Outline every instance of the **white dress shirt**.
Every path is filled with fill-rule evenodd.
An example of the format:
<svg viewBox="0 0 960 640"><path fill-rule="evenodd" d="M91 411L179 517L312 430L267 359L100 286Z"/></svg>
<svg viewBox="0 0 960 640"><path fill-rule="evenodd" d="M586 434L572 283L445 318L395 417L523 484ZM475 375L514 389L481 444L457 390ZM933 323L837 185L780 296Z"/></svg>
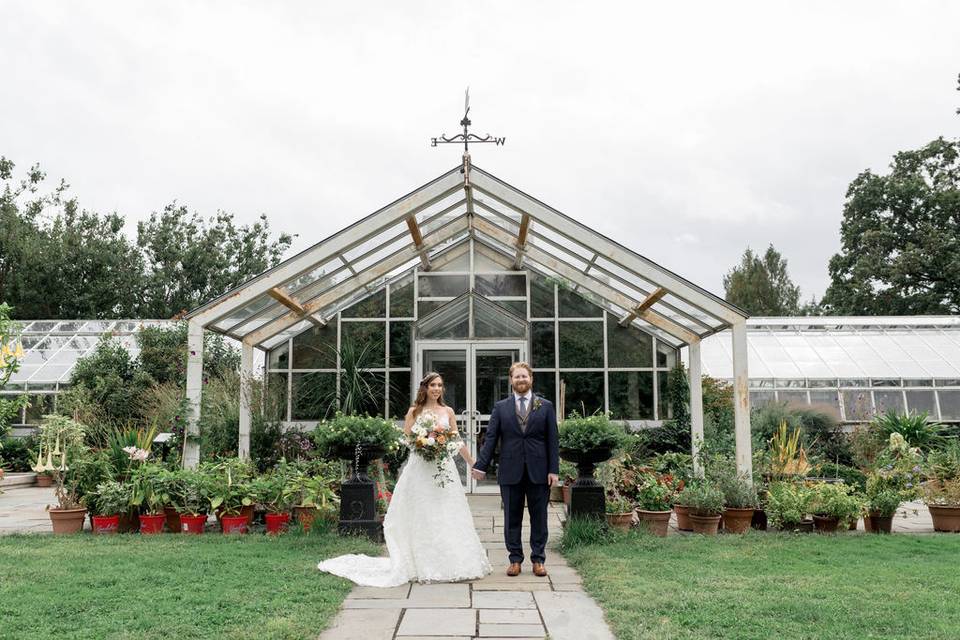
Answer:
<svg viewBox="0 0 960 640"><path fill-rule="evenodd" d="M515 405L516 411L518 415L522 415L529 412L531 408L533 394L531 389L524 394L520 395L515 394ZM525 407L525 411L521 411L520 398L522 397L526 398Z"/></svg>

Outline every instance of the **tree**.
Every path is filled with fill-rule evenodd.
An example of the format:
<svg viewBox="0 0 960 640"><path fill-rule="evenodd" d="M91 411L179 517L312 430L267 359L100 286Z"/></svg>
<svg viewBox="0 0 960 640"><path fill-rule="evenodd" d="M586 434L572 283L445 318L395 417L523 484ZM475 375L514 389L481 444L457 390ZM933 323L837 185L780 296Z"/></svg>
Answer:
<svg viewBox="0 0 960 640"><path fill-rule="evenodd" d="M946 140L941 137L922 148L895 154L889 175L877 175L869 170L862 172L848 187L841 226L841 251L831 258L829 265L831 283L822 302L831 313L874 315L954 314L960 312L960 140Z"/></svg>
<svg viewBox="0 0 960 640"><path fill-rule="evenodd" d="M207 222L196 213L189 213L188 208L172 203L161 212L152 214L148 221L138 223L137 243L145 259L144 294L139 310L140 317L165 318L195 307L235 287L278 263L292 243L292 236L283 233L275 240L271 240L266 216L262 215L254 225L236 227L231 213L219 212Z"/></svg>
<svg viewBox="0 0 960 640"><path fill-rule="evenodd" d="M723 282L726 300L745 310L752 315L769 316L796 315L799 310L800 288L793 283L788 274L786 261L771 244L762 257L756 254L748 247L744 253L740 263L724 276Z"/></svg>

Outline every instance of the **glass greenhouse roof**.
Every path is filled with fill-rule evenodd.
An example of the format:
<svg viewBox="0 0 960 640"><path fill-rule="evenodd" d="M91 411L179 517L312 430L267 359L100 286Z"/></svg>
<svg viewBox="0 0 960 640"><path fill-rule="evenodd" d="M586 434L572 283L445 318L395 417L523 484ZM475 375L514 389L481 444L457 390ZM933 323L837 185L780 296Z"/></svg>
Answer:
<svg viewBox="0 0 960 640"><path fill-rule="evenodd" d="M472 165L463 173L460 165L402 198L188 314L188 319L206 328L266 349L312 324L323 325L340 310L416 267L427 273L445 252L472 239L507 258L516 270L528 268L566 281L619 317L624 325L632 324L654 334L670 344L679 345L705 337L742 319L745 314L725 301Z"/></svg>
<svg viewBox="0 0 960 640"><path fill-rule="evenodd" d="M805 381L836 381L832 386L870 386L869 380L902 382L906 385L934 380L951 381L951 386L960 384L960 317L820 317L798 318L751 318L747 321L751 386L765 386L758 381L777 381L776 386L808 387ZM702 373L720 379L733 379L732 358L729 335L725 332L702 340Z"/></svg>
<svg viewBox="0 0 960 640"><path fill-rule="evenodd" d="M23 322L20 337L24 353L19 371L12 376L5 389L9 391L25 383L31 388L68 381L72 370L77 360L91 352L104 334L111 334L134 356L138 351L135 335L140 328L148 326L167 326L174 321L162 320L34 320Z"/></svg>

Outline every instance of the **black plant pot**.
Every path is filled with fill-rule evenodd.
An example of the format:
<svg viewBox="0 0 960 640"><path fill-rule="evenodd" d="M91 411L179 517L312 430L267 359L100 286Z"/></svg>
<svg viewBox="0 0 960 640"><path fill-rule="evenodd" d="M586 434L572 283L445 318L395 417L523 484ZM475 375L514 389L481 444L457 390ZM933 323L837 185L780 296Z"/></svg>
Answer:
<svg viewBox="0 0 960 640"><path fill-rule="evenodd" d="M605 494L604 487L593 477L594 469L596 465L609 459L612 454L612 449L598 449L583 451L563 449L560 456L576 464L578 471L578 476L571 489L571 498L567 513L572 517L591 517L605 519Z"/></svg>
<svg viewBox="0 0 960 640"><path fill-rule="evenodd" d="M338 448L336 452L339 458L347 460L351 468L351 476L341 484L341 498L338 531L341 535L350 535L363 534L375 541L383 541L382 526L376 512L376 492L374 483L367 474L367 468L371 461L384 457L386 450L382 447L361 447L352 448L346 447Z"/></svg>

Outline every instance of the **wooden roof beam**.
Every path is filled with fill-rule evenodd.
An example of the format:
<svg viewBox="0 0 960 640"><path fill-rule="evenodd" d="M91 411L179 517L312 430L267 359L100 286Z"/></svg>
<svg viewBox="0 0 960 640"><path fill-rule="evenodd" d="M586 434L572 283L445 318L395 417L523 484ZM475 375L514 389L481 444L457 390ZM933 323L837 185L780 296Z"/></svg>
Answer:
<svg viewBox="0 0 960 640"><path fill-rule="evenodd" d="M629 325L635 318L644 318L652 306L669 292L664 287L659 287L648 295L638 306L633 309L623 318L619 322L620 326L624 327Z"/></svg>
<svg viewBox="0 0 960 640"><path fill-rule="evenodd" d="M312 313L307 309L297 300L291 296L284 290L278 287L274 287L268 290L268 294L278 302L300 316L304 317L316 326L325 326L326 320L316 314Z"/></svg>
<svg viewBox="0 0 960 640"><path fill-rule="evenodd" d="M531 221L529 214L524 213L521 220L519 232L516 243L516 253L514 263L514 267L518 270L522 268L523 260L527 242L527 238Z"/></svg>
<svg viewBox="0 0 960 640"><path fill-rule="evenodd" d="M413 242L419 254L424 270L430 271L431 267L429 257L425 248L421 231L415 217L409 215L406 220Z"/></svg>

